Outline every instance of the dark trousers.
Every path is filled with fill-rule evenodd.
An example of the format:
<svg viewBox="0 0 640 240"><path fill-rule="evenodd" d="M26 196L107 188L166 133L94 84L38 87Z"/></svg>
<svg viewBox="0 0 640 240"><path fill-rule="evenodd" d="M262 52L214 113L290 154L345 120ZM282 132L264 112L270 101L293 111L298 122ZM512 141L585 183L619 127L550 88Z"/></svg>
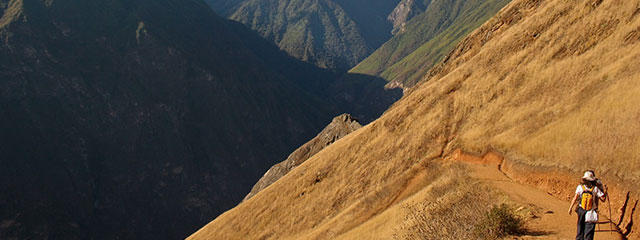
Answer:
<svg viewBox="0 0 640 240"><path fill-rule="evenodd" d="M585 220L585 216L587 211L583 209L580 207L578 207L577 212L578 218L577 227L577 231L576 240L592 240L594 239L594 235L596 223L586 223Z"/></svg>

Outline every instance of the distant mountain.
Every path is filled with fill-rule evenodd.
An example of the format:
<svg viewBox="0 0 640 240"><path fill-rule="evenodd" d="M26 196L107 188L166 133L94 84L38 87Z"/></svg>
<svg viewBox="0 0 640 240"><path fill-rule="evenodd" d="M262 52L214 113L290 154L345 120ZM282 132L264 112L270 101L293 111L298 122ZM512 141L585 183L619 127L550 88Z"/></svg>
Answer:
<svg viewBox="0 0 640 240"><path fill-rule="evenodd" d="M344 72L354 66L391 37L392 24L386 19L400 0L378 0L370 1L360 0L356 1L350 0L248 0L232 7L223 8L217 7L226 1L209 0L210 4L224 12L234 8L233 13L229 13L229 18L244 23L264 37L272 41L288 53L298 59L309 62L321 67Z"/></svg>
<svg viewBox="0 0 640 240"><path fill-rule="evenodd" d="M313 136L334 116L358 101L374 106L378 114L387 109L378 102L340 97L343 93L335 91L335 74L292 58L242 25L216 16L205 3L198 0L111 0L97 1L75 0L10 0L0 2L0 157L0 239L179 239L239 202L268 168ZM369 107L360 107L364 116L370 114ZM397 96L387 99L393 103Z"/></svg>
<svg viewBox="0 0 640 240"><path fill-rule="evenodd" d="M394 12L395 23L398 34L392 38L356 66L349 72L379 76L391 82L388 86L409 88L416 84L425 73L429 69L448 54L460 40L492 16L511 0L433 0L431 1L403 1ZM420 12L421 6L427 6L424 11ZM419 14L411 18L411 14ZM403 21L409 17L408 23Z"/></svg>

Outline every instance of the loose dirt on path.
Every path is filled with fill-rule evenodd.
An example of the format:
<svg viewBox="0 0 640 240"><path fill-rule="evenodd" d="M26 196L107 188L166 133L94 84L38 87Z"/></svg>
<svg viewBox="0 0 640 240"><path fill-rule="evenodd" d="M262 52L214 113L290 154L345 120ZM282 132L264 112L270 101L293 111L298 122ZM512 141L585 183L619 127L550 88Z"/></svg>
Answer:
<svg viewBox="0 0 640 240"><path fill-rule="evenodd" d="M480 164L468 163L469 167L473 170L472 177L488 183L496 189L505 193L515 201L528 206L533 210L535 217L531 220L527 222L526 227L529 234L514 239L575 239L577 217L575 212L570 215L567 212L569 206L569 202L558 199L544 191L528 186L513 181L502 172L500 170L497 164ZM608 220L608 210L606 206L601 206L600 214L601 220L596 229L595 239L600 240L618 240L623 238L619 233L610 231L610 226Z"/></svg>

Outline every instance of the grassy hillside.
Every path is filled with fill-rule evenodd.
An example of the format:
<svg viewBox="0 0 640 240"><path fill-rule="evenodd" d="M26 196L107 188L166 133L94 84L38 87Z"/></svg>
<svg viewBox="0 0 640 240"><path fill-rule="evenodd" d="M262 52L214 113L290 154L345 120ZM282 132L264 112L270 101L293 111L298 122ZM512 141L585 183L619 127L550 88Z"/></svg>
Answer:
<svg viewBox="0 0 640 240"><path fill-rule="evenodd" d="M379 76L389 81L394 85L410 88L419 82L426 71L442 60L463 38L491 17L511 0L496 0L494 1L475 1L475 5L473 5L474 1L466 1L464 6L461 12L455 20L451 21L451 25L437 34L399 61L386 68Z"/></svg>
<svg viewBox="0 0 640 240"><path fill-rule="evenodd" d="M396 1L349 1L315 0L249 0L240 4L234 12L230 15L230 19L244 23L264 37L276 43L280 48L296 58L326 68L344 71L354 66L390 37L391 24L386 21L386 15L393 9Z"/></svg>
<svg viewBox="0 0 640 240"><path fill-rule="evenodd" d="M483 23L510 1L506 0L496 0L486 1L474 0L470 1L456 0L433 0L428 6L424 12L410 20L404 27L404 31L393 37L349 72L380 76L398 86L410 87L414 85L425 72L438 62L455 47L457 43L469 33Z"/></svg>
<svg viewBox="0 0 640 240"><path fill-rule="evenodd" d="M510 177L545 189L559 198L568 200L584 169L595 169L610 185L612 209L619 209L625 190L632 190L632 202L639 197L636 192L640 178L640 120L639 94L640 65L640 1L582 1L576 2L525 0L514 0L495 16L459 43L447 59L427 74L428 81L421 81L379 119L331 145L257 195L222 215L192 235L189 239L329 239L338 238L360 229L362 236L374 235L389 239L403 226L397 221L411 216L396 210L399 204L412 206L411 196L421 196L437 181L427 178L412 184L411 179L436 175L438 163L459 148L478 153L494 150L502 153L506 158L503 168ZM441 194L464 192L462 187L453 185ZM397 216L386 222L376 218L387 214ZM629 239L638 238L638 227L634 226ZM574 223L567 223L567 228L575 227Z"/></svg>

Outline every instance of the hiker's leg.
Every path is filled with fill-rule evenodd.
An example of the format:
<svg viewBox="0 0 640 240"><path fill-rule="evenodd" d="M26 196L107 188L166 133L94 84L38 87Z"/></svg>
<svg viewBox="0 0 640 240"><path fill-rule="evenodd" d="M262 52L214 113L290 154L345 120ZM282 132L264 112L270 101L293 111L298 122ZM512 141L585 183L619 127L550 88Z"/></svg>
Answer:
<svg viewBox="0 0 640 240"><path fill-rule="evenodd" d="M594 239L594 235L596 224L597 223L586 223L585 226L585 240L592 240Z"/></svg>
<svg viewBox="0 0 640 240"><path fill-rule="evenodd" d="M578 208L577 211L578 218L577 225L577 231L576 240L584 240L585 230L585 217L586 211L581 208Z"/></svg>

